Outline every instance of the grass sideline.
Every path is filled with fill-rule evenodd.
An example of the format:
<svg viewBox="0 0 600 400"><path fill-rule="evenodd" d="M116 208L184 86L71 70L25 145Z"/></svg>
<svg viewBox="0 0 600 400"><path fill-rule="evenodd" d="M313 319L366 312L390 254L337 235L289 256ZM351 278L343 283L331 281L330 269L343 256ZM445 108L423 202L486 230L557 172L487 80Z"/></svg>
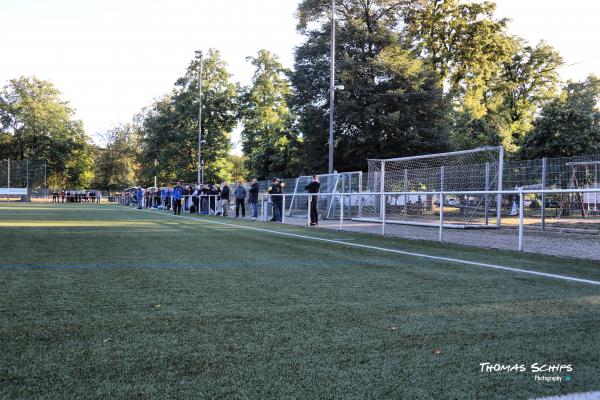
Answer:
<svg viewBox="0 0 600 400"><path fill-rule="evenodd" d="M393 398L527 398L597 390L599 384L600 288L582 284L286 237L110 206L33 204L0 204L0 288L4 295L0 307L0 398ZM600 263L378 237L361 234L257 223L253 226L404 250L600 280ZM537 383L531 373L480 373L481 362L509 364L556 363L573 364L571 383Z"/></svg>

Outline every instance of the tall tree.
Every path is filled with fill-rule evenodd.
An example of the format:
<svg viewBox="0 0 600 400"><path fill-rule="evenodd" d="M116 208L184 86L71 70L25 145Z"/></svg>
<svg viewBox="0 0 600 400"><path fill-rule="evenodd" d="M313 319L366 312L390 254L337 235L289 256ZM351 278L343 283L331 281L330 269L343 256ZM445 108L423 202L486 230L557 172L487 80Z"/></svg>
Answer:
<svg viewBox="0 0 600 400"><path fill-rule="evenodd" d="M502 63L498 74L487 82L487 89L481 105L485 110L484 116L478 116L465 107L458 107L453 132L453 141L460 149L483 145L503 145L508 152L516 153L523 142L526 135L532 130L535 114L545 103L555 97L559 84L557 69L562 63L562 59L556 50L542 41L534 47L521 40L515 39L514 53L510 59Z"/></svg>
<svg viewBox="0 0 600 400"><path fill-rule="evenodd" d="M277 56L264 49L259 51L256 57L248 59L255 68L251 86L245 89L242 96L241 119L244 126L241 136L242 140L242 148L246 157L245 164L251 176L261 179L266 179L273 176L294 176L298 174L299 162L298 155L300 140L293 124L294 120L288 104L292 92L291 85L288 78L289 72L280 62Z"/></svg>
<svg viewBox="0 0 600 400"><path fill-rule="evenodd" d="M74 111L67 102L61 99L59 91L49 82L32 77L22 77L10 81L0 92L0 155L20 160L31 159L46 160L49 171L62 177L65 184L80 187L88 186L93 176L93 160L86 135L81 121L74 119Z"/></svg>
<svg viewBox="0 0 600 400"><path fill-rule="evenodd" d="M365 169L367 157L385 157L446 150L449 144L446 126L449 106L431 68L421 62L405 42L399 27L402 26L404 2L389 0L338 0L336 4L337 21L336 38L336 84L344 85L344 90L336 92L335 115L335 165L338 170ZM294 109L299 116L298 125L304 136L304 149L303 160L311 171L324 170L327 162L327 138L329 46L330 42L329 0L305 0L299 4L299 31L307 37L307 41L296 50L293 80L295 91Z"/></svg>
<svg viewBox="0 0 600 400"><path fill-rule="evenodd" d="M194 59L190 63L184 76L178 79L172 92L156 102L141 115L142 149L140 159L142 166L141 176L144 182L150 183L157 168L160 182L165 183L181 179L188 182L196 182L198 135L199 83L199 59ZM237 124L237 86L230 82L230 75L227 71L225 63L216 49L210 49L204 59L202 73L202 137L205 142L202 147L206 170L205 181L218 181L227 175L231 168L228 156L231 146L230 134Z"/></svg>
<svg viewBox="0 0 600 400"><path fill-rule="evenodd" d="M582 82L568 82L559 97L548 103L542 110L539 116L535 121L532 133L525 138L524 145L522 149L522 156L526 158L557 157L564 157L585 154L595 154L600 153L600 110L597 106L600 102L600 78L592 75Z"/></svg>
<svg viewBox="0 0 600 400"><path fill-rule="evenodd" d="M95 177L95 187L109 191L112 191L136 184L136 172L139 168L136 158L137 158L138 134L134 126L130 124L125 124L108 131L103 136L105 143L104 147L98 149L97 154Z"/></svg>

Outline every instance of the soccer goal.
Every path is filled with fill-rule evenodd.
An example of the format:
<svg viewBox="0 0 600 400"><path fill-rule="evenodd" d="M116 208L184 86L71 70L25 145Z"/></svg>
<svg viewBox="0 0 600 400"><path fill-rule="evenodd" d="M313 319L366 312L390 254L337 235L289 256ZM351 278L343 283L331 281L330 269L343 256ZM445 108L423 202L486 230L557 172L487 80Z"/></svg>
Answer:
<svg viewBox="0 0 600 400"><path fill-rule="evenodd" d="M318 175L321 186L320 194L346 193L357 193L361 191L363 174L362 171L349 172L329 174L322 174ZM306 217L308 208L308 201L306 196L299 195L305 193L305 187L312 181L312 176L301 176L295 179L293 192L286 202L286 216ZM334 196L320 196L318 206L320 216L325 219L339 218L339 199Z"/></svg>
<svg viewBox="0 0 600 400"><path fill-rule="evenodd" d="M440 211L444 214L444 226L458 228L500 226L502 196L485 193L470 194L453 192L483 192L493 190L502 190L502 178L504 151L502 147L482 147L469 150L389 159L370 159L368 163L367 190L357 200L359 213L354 219L359 221L380 222L392 223L418 225L438 225ZM432 192L447 192L444 197ZM490 222L495 214L496 224ZM391 193L383 196L378 193ZM389 192L401 192L395 194Z"/></svg>

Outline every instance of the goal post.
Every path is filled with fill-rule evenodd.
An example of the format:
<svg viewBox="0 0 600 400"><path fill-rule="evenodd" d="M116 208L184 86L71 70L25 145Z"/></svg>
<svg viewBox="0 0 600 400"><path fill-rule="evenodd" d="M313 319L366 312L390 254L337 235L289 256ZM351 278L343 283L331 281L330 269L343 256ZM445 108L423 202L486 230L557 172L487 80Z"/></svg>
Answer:
<svg viewBox="0 0 600 400"><path fill-rule="evenodd" d="M402 195L377 196L378 202L370 207L370 215L363 214L364 219L381 221L385 210L386 222L429 225L437 221L440 211L445 207L451 208L443 210L447 223L463 226L492 226L488 222L495 208L497 227L501 222L502 195L493 196L487 195L451 195L452 191L486 192L492 190L503 191L503 179L504 149L500 146L495 147L487 146L468 150L384 159L368 159L367 193L383 193L402 192ZM442 202L440 196L430 192L450 192ZM430 193L421 197L418 192Z"/></svg>

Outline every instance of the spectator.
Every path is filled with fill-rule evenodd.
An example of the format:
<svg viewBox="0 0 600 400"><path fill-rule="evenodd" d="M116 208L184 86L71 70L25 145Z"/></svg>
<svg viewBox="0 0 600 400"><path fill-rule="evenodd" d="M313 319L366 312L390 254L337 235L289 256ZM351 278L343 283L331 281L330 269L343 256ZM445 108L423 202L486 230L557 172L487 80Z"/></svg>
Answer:
<svg viewBox="0 0 600 400"><path fill-rule="evenodd" d="M181 204L183 193L183 189L181 185L181 182L178 182L177 186L173 189L172 195L173 199L173 205L174 215L180 215L181 213Z"/></svg>
<svg viewBox="0 0 600 400"><path fill-rule="evenodd" d="M190 208L190 213L194 213L199 212L200 202L200 198L201 188L198 184L192 194L192 205Z"/></svg>
<svg viewBox="0 0 600 400"><path fill-rule="evenodd" d="M280 183L277 178L273 178L271 187L268 192L271 194L273 207L273 217L270 221L278 222L282 222L282 216L283 200L282 195L283 189Z"/></svg>
<svg viewBox="0 0 600 400"><path fill-rule="evenodd" d="M208 213L211 214L216 214L216 201L217 197L219 194L219 192L215 186L215 185L210 184L208 192L209 198L209 208Z"/></svg>
<svg viewBox="0 0 600 400"><path fill-rule="evenodd" d="M320 183L317 175L313 175L311 183L305 186L305 190L309 193L314 195L309 196L310 204L310 226L318 226L318 212L317 207L318 201L318 197L317 193L319 193L320 189Z"/></svg>
<svg viewBox="0 0 600 400"><path fill-rule="evenodd" d="M237 183L234 193L236 205L236 218L240 217L239 216L240 206L241 208L242 218L245 218L245 206L246 190L244 186L243 185L241 180L240 179Z"/></svg>
<svg viewBox="0 0 600 400"><path fill-rule="evenodd" d="M138 187L136 191L136 197L137 207L138 209L142 209L143 197L143 191L141 187ZM81 198L78 195L79 199Z"/></svg>
<svg viewBox="0 0 600 400"><path fill-rule="evenodd" d="M258 216L258 208L257 206L259 189L259 185L256 178L254 178L253 177L251 186L249 190L249 194L248 201L252 210L252 215L251 220L256 220Z"/></svg>
<svg viewBox="0 0 600 400"><path fill-rule="evenodd" d="M65 190L63 190L65 189L61 190L60 194L61 198L61 202L64 203L65 201Z"/></svg>
<svg viewBox="0 0 600 400"><path fill-rule="evenodd" d="M229 207L230 189L227 181L223 181L220 194L221 202L221 206L223 211L222 215L225 217L228 215Z"/></svg>

